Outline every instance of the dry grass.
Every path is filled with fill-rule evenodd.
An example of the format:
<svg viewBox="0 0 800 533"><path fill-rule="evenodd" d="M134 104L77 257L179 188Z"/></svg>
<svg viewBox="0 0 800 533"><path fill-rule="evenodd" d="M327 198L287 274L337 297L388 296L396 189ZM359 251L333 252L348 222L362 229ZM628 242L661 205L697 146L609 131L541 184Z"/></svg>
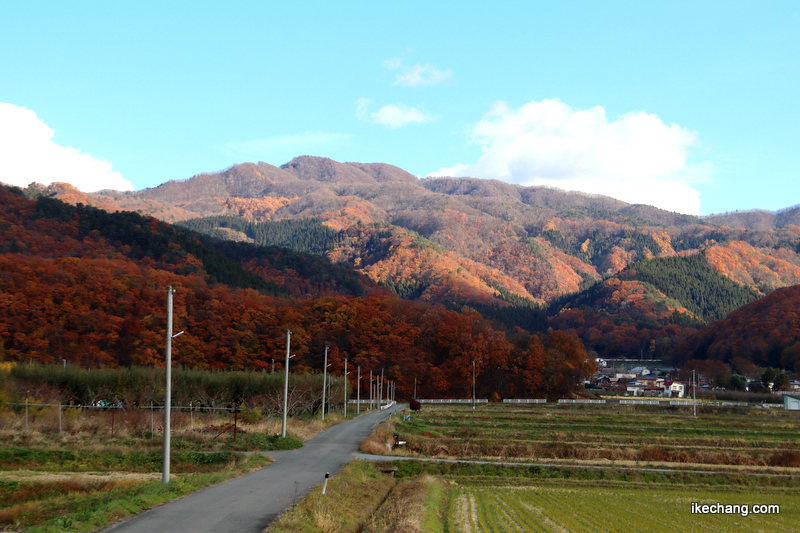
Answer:
<svg viewBox="0 0 800 533"><path fill-rule="evenodd" d="M416 478L399 481L378 510L366 525L363 533L380 533L384 532L403 533L421 533L427 510L426 505L431 484L438 482L435 478L426 473Z"/></svg>
<svg viewBox="0 0 800 533"><path fill-rule="evenodd" d="M649 463L666 463L751 466L800 467L800 452L796 449L771 452L757 449L712 451L708 450L695 450L685 447L658 447L634 445L627 447L599 447L583 443L552 443L539 445L531 444L470 443L449 442L444 439L429 438L431 439L414 439L408 449L429 457L454 458L496 458L502 460L541 460L608 461L627 461ZM378 447L365 442L362 446L363 453L387 454Z"/></svg>
<svg viewBox="0 0 800 533"><path fill-rule="evenodd" d="M395 478L377 472L374 464L361 461L354 461L347 465L343 471L333 477L329 482L326 496L322 496L320 487L314 490L272 524L266 531L273 533L353 533L360 532L375 510L395 485Z"/></svg>
<svg viewBox="0 0 800 533"><path fill-rule="evenodd" d="M281 418L263 417L253 412L239 412L237 423L238 441L232 444L233 414L218 412L187 412L174 410L172 414L173 478L178 482L167 494L160 490L160 470L150 464L151 455L160 453L163 433L163 413L146 410L98 410L62 408L60 420L58 408L30 408L26 419L25 410L0 409L0 441L11 454L0 471L0 532L21 531L29 526L53 522L63 516L83 513L92 516L98 527L106 520L116 520L124 516L91 509L75 510L80 505L91 507L93 502L120 497L119 509L128 509L140 504L126 501L130 495L142 490L149 492L147 498L158 504L198 487L229 478L263 466L265 458L255 461L236 455L235 465L193 463L194 451L221 451L259 445L260 437L281 433ZM326 417L326 421L289 419L288 433L305 441L343 419L335 414ZM35 459L21 461L20 449L38 452ZM78 474L66 470L89 470ZM184 463L176 464L177 457L183 457ZM66 455L48 452L73 452ZM321 514L318 521L325 522Z"/></svg>
<svg viewBox="0 0 800 533"><path fill-rule="evenodd" d="M387 455L392 453L394 442L394 435L396 431L392 418L383 422L375 429L371 433L369 437L361 444L359 449L363 453L375 455Z"/></svg>
<svg viewBox="0 0 800 533"><path fill-rule="evenodd" d="M43 483L53 483L70 481L74 481L80 483L95 483L117 481L145 481L159 479L161 478L161 473L155 472L150 473L134 472L83 472L79 473L67 472L45 472L25 470L17 470L13 471L0 471L0 480L5 481L15 481ZM175 474L179 477L181 474Z"/></svg>
<svg viewBox="0 0 800 533"><path fill-rule="evenodd" d="M37 522L37 517L48 518L53 516L53 502L68 500L75 501L99 492L107 492L117 489L124 489L138 486L143 484L148 480L136 479L116 479L109 477L102 479L93 479L86 476L66 476L59 480L57 475L49 477L40 476L33 478L29 478L18 484L13 492L5 493L0 501L0 527L6 528L5 531L14 531L22 520L29 525Z"/></svg>
<svg viewBox="0 0 800 533"><path fill-rule="evenodd" d="M391 436L383 432L375 432L362 442L359 449L363 453L375 455L386 455L392 452L392 443Z"/></svg>
<svg viewBox="0 0 800 533"><path fill-rule="evenodd" d="M60 447L79 448L89 451L129 451L132 442L145 447L159 445L163 431L163 412L155 411L152 417L149 410L99 410L63 408L59 425L58 408L29 409L27 425L24 411L0 410L0 441L9 446L39 447L56 445ZM213 412L209 413L174 411L171 418L172 435L175 442L183 441L190 445L212 451L225 448L225 442L232 438L234 417L229 413ZM289 418L286 432L305 441L344 419L336 413L326 416L324 423L318 419L306 420ZM282 422L281 418L253 416L242 412L237 419L237 433L257 433L273 435L281 432Z"/></svg>
<svg viewBox="0 0 800 533"><path fill-rule="evenodd" d="M779 467L800 468L800 451L795 438L798 419L790 413L763 410L704 412L696 418L674 409L636 409L617 406L593 406L591 410L580 406L543 406L525 409L502 406L487 406L476 412L438 406L424 409L409 423L397 422L398 431L408 443L401 455L417 454L429 457L472 459L487 458L518 462L547 461L660 463L677 465L738 466L753 468Z"/></svg>

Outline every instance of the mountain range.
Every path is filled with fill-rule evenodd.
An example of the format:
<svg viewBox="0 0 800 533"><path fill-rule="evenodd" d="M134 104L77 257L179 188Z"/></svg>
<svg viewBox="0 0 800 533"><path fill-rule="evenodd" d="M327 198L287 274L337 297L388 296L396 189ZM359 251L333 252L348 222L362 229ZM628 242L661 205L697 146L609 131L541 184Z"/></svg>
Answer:
<svg viewBox="0 0 800 533"><path fill-rule="evenodd" d="M659 355L674 354L679 338L777 289L800 283L800 205L777 212L746 211L699 217L669 212L651 206L630 204L608 197L541 187L525 187L492 180L441 177L420 179L397 167L380 163L341 163L326 158L301 156L280 167L261 162L244 164L135 192L104 191L87 194L65 184L29 187L27 194L49 196L113 211L130 210L225 239L285 247L324 256L334 264L345 264L403 297L457 309L465 305L507 324L532 331L546 328L543 309L550 315L549 324L578 333L589 349L606 356ZM613 322L615 334L602 333Z"/></svg>

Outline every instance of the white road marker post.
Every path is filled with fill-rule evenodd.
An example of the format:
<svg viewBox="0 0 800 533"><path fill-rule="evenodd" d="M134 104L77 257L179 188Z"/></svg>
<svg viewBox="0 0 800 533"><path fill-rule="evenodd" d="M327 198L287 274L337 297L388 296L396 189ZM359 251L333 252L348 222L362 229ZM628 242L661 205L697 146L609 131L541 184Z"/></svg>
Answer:
<svg viewBox="0 0 800 533"><path fill-rule="evenodd" d="M324 482L322 490L322 495L324 496L326 493L327 485L330 474L331 473L327 472L325 474Z"/></svg>

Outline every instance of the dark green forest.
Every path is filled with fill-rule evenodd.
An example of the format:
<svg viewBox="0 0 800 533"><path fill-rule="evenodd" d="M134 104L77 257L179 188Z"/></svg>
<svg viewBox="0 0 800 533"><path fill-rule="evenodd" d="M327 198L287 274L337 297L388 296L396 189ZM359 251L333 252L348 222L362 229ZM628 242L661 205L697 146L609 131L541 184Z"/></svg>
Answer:
<svg viewBox="0 0 800 533"><path fill-rule="evenodd" d="M708 263L703 254L693 254L695 255L658 258L633 264L630 269L636 272L633 279L651 283L668 296L684 304L689 311L708 322L722 319L735 309L758 299L760 295L752 289L740 285L716 272Z"/></svg>

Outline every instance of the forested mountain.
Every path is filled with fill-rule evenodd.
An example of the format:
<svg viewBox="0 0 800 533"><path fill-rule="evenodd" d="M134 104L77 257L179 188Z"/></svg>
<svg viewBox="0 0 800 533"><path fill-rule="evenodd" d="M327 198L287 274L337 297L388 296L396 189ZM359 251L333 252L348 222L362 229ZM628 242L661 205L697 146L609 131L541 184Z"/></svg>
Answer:
<svg viewBox="0 0 800 533"><path fill-rule="evenodd" d="M707 220L715 224L733 227L740 227L752 230L755 229L772 229L782 227L789 225L800 225L800 204L774 212L759 210L755 210L739 211L708 216Z"/></svg>
<svg viewBox="0 0 800 533"><path fill-rule="evenodd" d="M540 335L499 328L470 307L457 310L404 300L342 263L334 265L320 256L209 238L133 212L110 213L85 205L73 206L45 196L30 200L18 189L0 188L0 361L31 361L92 367L126 365L157 366L163 364L167 287L175 288L174 329L186 332L172 344L174 363L188 367L238 369L280 369L286 349L286 331L291 330L294 372L320 371L325 345L330 346L329 357L334 372L341 372L345 359L367 372L385 370L386 378L397 382L399 397L408 397L416 379L420 396L469 397L473 361L478 375L478 394L506 396L572 395L595 367L576 335L555 331Z"/></svg>
<svg viewBox="0 0 800 533"><path fill-rule="evenodd" d="M417 178L399 168L384 164L341 163L325 158L301 156L280 167L261 162L237 165L218 173L205 174L132 193L108 192L86 195L68 186L33 187L27 194L59 197L71 202L138 211L224 239L274 246L321 255L335 264L346 264L402 297L459 309L465 305L510 327L544 331L544 309L550 309L550 324L579 333L588 347L600 355L658 350L675 356L677 328L682 336L773 290L800 283L800 207L773 213L755 211L703 217L689 216L601 196L470 178ZM625 306L615 303L625 294L630 300Z"/></svg>
<svg viewBox="0 0 800 533"><path fill-rule="evenodd" d="M417 178L399 168L384 164L341 163L325 158L301 156L278 168L263 162L236 165L220 173L205 174L132 193L102 193L80 197L74 189L53 187L46 193L74 202L81 201L140 211L165 220L205 219L190 223L193 228L227 238L291 247L296 250L323 254L334 261L344 261L386 286L400 287L426 301L492 303L503 306L506 294L545 304L622 271L635 261L687 252L703 252L714 270L762 293L800 282L800 226L795 225L798 208L756 217L744 213L702 218L672 213L648 206L627 204L612 198L541 187L523 187L497 181L468 178Z"/></svg>
<svg viewBox="0 0 800 533"><path fill-rule="evenodd" d="M779 289L764 297L732 312L725 318L709 325L686 339L680 352L685 359L712 359L738 366L744 361L764 367L773 367L785 369L800 374L800 284L795 286Z"/></svg>

